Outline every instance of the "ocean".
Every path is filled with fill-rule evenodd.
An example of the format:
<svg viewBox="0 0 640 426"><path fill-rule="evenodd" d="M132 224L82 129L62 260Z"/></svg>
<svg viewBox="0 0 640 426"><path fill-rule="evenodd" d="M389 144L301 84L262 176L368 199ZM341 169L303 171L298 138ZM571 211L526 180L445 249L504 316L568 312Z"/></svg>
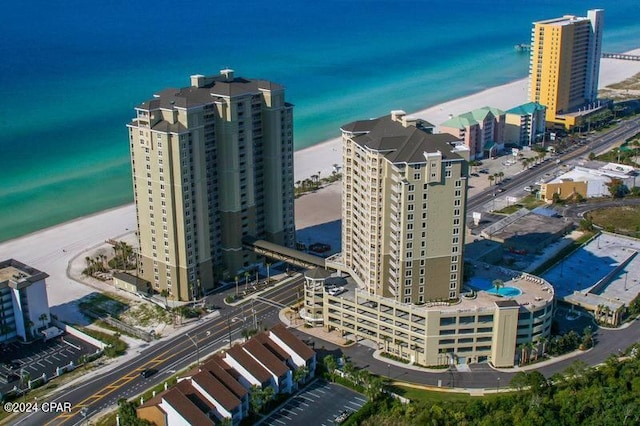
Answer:
<svg viewBox="0 0 640 426"><path fill-rule="evenodd" d="M133 107L163 88L188 86L190 74L216 74L221 68L234 68L236 75L272 80L286 86L288 101L295 104L295 145L299 149L339 135L339 125L354 120L382 115L393 109L413 111L527 76L529 55L515 52L513 45L529 42L532 21L570 14L585 16L587 8L605 8L604 51L626 51L640 46L639 6L637 0L602 0L598 3L581 0L481 0L295 0L275 1L257 0L218 2L195 0L143 3L126 0L58 1L31 0L4 4L0 48L0 193L0 241L11 239L46 227L132 201L132 195L126 123L134 116Z"/></svg>

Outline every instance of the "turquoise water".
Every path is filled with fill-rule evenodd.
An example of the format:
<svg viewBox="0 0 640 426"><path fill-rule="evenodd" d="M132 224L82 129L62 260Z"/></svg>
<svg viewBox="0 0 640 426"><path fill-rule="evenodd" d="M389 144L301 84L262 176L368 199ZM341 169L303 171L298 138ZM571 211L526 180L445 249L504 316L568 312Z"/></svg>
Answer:
<svg viewBox="0 0 640 426"><path fill-rule="evenodd" d="M518 288L514 287L505 286L496 291L492 281L484 277L474 276L469 279L469 285L475 289L478 290L493 294L498 294L505 297L515 297L521 295L522 291Z"/></svg>
<svg viewBox="0 0 640 426"><path fill-rule="evenodd" d="M338 135L339 126L352 120L382 115L393 109L412 111L523 77L528 73L528 55L514 53L513 44L529 41L531 22L568 13L584 15L588 6L606 8L604 51L624 51L640 45L637 0L602 1L596 5L585 5L583 1L453 0L341 0L276 2L263 0L224 2L158 0L152 4L125 0L49 2L34 0L3 5L0 75L0 184L0 242L80 216L132 201L126 123L132 118L132 107L162 88L189 85L189 74L211 74L232 66L238 75L272 80L286 85L288 100L294 104L296 148L309 146Z"/></svg>
<svg viewBox="0 0 640 426"><path fill-rule="evenodd" d="M495 288L489 289L484 291L492 294L498 294L505 297L514 297L518 296L522 294L522 292L520 289L513 287L501 287L497 292Z"/></svg>

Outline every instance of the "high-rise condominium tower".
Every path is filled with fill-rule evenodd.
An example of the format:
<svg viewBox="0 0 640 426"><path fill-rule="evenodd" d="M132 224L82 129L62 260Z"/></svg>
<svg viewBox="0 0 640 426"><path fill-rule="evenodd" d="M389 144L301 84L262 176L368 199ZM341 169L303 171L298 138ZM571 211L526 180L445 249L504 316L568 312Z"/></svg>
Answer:
<svg viewBox="0 0 640 426"><path fill-rule="evenodd" d="M222 70L219 76L193 75L190 87L162 90L152 99L136 107L136 116L128 126L129 130L134 188L140 249L139 274L150 282L155 291L167 290L172 298L189 301L212 287L218 278L230 278L257 261L256 256L242 248L243 237L254 237L291 247L295 245L293 177L293 106L285 101L285 88L272 82L235 77L233 70Z"/></svg>
<svg viewBox="0 0 640 426"><path fill-rule="evenodd" d="M461 289L468 166L468 152L459 139L449 134L431 134L424 130L422 121L407 117L403 111L392 111L391 115L376 119L353 122L342 127L343 147L343 185L342 262L359 287L367 289L369 293L392 298L402 303L421 303L431 300L445 300L457 298Z"/></svg>
<svg viewBox="0 0 640 426"><path fill-rule="evenodd" d="M568 128L576 124L576 118L567 114L586 108L597 100L598 80L600 60L604 11L600 9L588 10L588 17L565 16L533 23L531 50L529 100L547 106L546 122L562 125Z"/></svg>

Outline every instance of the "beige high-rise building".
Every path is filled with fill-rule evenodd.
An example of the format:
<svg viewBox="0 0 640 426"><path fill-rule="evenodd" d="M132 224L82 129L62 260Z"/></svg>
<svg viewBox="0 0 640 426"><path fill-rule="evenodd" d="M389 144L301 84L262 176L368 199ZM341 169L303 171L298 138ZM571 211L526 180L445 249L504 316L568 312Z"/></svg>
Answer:
<svg viewBox="0 0 640 426"><path fill-rule="evenodd" d="M457 299L461 291L468 167L468 150L457 137L447 134L429 134L421 128L421 120L409 118L403 111L392 111L391 115L372 120L356 121L342 127L343 147L343 183L342 262L347 272L369 293L390 298L403 303L423 303L427 301Z"/></svg>
<svg viewBox="0 0 640 426"><path fill-rule="evenodd" d="M293 106L285 101L285 91L282 86L268 81L247 79L234 76L233 70L226 69L217 76L193 75L190 86L178 89L165 89L135 108L136 117L128 124L130 139L134 191L140 248L139 274L150 283L155 291L167 290L171 299L190 300L213 288L219 278L230 278L258 261L257 255L243 249L242 238L255 237L290 247L295 247L293 173Z"/></svg>
<svg viewBox="0 0 640 426"><path fill-rule="evenodd" d="M569 15L558 18L534 22L532 33L529 90L529 100L546 106L546 123L555 123L568 129L580 122L580 117L596 107L603 27L604 11L600 9L588 10L587 18Z"/></svg>

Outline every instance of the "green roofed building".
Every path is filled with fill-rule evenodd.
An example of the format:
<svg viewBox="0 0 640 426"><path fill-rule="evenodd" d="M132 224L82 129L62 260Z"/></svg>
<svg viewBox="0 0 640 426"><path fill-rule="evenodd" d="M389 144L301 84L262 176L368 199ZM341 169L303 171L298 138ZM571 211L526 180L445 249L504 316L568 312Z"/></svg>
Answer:
<svg viewBox="0 0 640 426"><path fill-rule="evenodd" d="M504 142L504 134L505 112L499 109L487 106L453 117L446 121L440 124L440 132L451 134L461 139L470 151L470 159L479 159L489 157L495 155L502 150Z"/></svg>
<svg viewBox="0 0 640 426"><path fill-rule="evenodd" d="M535 141L537 136L543 135L545 130L546 122L545 116L546 110L545 106L535 102L530 102L515 107L506 111L505 116L505 126L504 139L505 143L520 146L531 146Z"/></svg>

